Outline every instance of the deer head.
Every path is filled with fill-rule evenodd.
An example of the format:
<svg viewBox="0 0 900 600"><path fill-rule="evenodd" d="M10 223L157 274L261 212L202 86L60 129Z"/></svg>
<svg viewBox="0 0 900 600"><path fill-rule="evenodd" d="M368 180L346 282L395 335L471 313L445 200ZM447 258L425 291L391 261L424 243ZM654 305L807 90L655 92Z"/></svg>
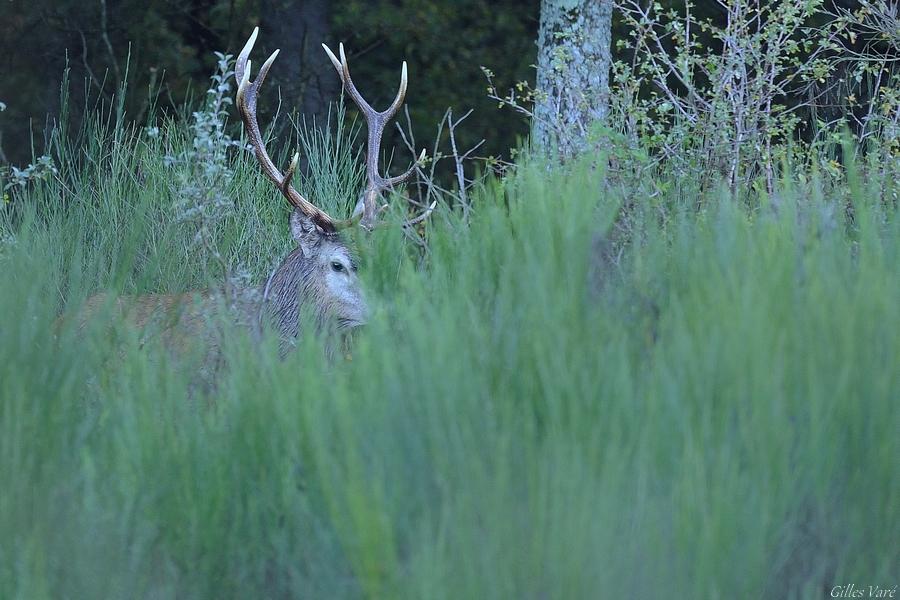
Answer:
<svg viewBox="0 0 900 600"><path fill-rule="evenodd" d="M368 136L366 163L366 186L351 216L344 220L335 219L313 204L291 185L299 160L296 153L284 174L275 166L266 149L256 114L258 92L279 51L274 51L263 64L255 80L250 82L250 55L258 34L256 27L236 60L235 75L239 83L236 98L236 102L249 142L264 173L293 207L290 219L291 231L299 246L285 258L264 286L263 298L267 308L283 338L294 338L298 333L301 310L311 310L319 324L332 321L343 331L366 323L368 308L358 277L356 262L340 231L358 225L369 231L375 227L378 215L386 206L380 204L381 194L408 179L424 156L424 151L407 171L395 177L383 177L378 170L380 146L385 126L403 104L407 87L407 66L403 62L400 86L394 102L383 112L375 111L359 92L351 79L342 43L339 48L340 60L323 44L325 50L341 78L344 89L356 104L366 120ZM412 221L417 222L428 215L434 207L433 203L425 213Z"/></svg>

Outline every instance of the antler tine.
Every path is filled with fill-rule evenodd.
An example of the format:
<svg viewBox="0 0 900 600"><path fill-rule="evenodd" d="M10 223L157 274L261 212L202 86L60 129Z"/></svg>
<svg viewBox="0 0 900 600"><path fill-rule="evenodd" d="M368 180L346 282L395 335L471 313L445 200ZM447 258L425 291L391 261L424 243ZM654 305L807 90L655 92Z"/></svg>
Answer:
<svg viewBox="0 0 900 600"><path fill-rule="evenodd" d="M384 113L386 116L386 121L393 117L399 110L404 102L407 89L408 78L407 77L407 65L406 61L403 61L401 69L401 80L396 97L391 105Z"/></svg>
<svg viewBox="0 0 900 600"><path fill-rule="evenodd" d="M256 27L238 56L235 66L235 77L239 83L236 98L236 103L245 127L248 138L263 171L293 206L300 210L326 232L332 232L350 225L350 221L337 221L309 201L290 185L299 159L299 153L295 155L287 172L284 176L273 162L267 152L256 114L258 91L279 52L275 50L263 64L255 81L250 82L250 72L252 64L249 58L260 28Z"/></svg>
<svg viewBox="0 0 900 600"><path fill-rule="evenodd" d="M328 46L323 43L322 45L343 82L344 86L348 93L364 114L368 122L370 117L375 116L380 114L368 103L358 90L352 80L344 49L343 43L339 43L339 48L340 60L337 59Z"/></svg>
<svg viewBox="0 0 900 600"><path fill-rule="evenodd" d="M238 94L241 94L241 90L246 85L245 78L249 80L248 70L249 72L249 55L255 43L258 33L258 27L256 27L247 41L236 59L235 68L235 77L238 83Z"/></svg>
<svg viewBox="0 0 900 600"><path fill-rule="evenodd" d="M402 174L394 177L386 178L379 173L378 166L381 142L386 124L399 110L405 99L408 81L406 60L402 64L400 85L395 99L385 111L376 111L362 96L352 80L343 44L339 43L339 60L326 44L322 46L342 80L344 89L357 105L366 120L368 133L366 162L367 184L361 201L354 210L354 216L361 215L361 224L370 229L373 227L377 211L376 200L383 191L403 182L410 177L424 157L424 151L408 170Z"/></svg>
<svg viewBox="0 0 900 600"><path fill-rule="evenodd" d="M413 226L425 220L429 217L436 207L437 203L436 201L433 201L420 215L405 222L403 226L409 227Z"/></svg>
<svg viewBox="0 0 900 600"><path fill-rule="evenodd" d="M426 151L424 148L413 164L402 174L389 178L383 180L386 188L391 188L406 181L415 171L418 166L424 161L426 155Z"/></svg>

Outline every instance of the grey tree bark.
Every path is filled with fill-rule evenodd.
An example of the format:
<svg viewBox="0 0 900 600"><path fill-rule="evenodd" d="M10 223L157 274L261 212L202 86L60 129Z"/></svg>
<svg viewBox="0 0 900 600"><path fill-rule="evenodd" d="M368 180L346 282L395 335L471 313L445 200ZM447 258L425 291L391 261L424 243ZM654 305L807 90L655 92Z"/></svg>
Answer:
<svg viewBox="0 0 900 600"><path fill-rule="evenodd" d="M296 110L308 118L315 117L318 122L323 122L330 102L339 99L340 83L320 44L329 41L330 24L329 0L263 0L261 7L261 38L269 51L280 47L281 53L269 76L272 83L280 88L286 111Z"/></svg>
<svg viewBox="0 0 900 600"><path fill-rule="evenodd" d="M556 150L562 159L571 158L587 148L589 130L592 124L605 118L609 100L609 75L611 64L611 27L613 0L542 0L538 46L537 95L533 121L533 141L537 147L549 152Z"/></svg>

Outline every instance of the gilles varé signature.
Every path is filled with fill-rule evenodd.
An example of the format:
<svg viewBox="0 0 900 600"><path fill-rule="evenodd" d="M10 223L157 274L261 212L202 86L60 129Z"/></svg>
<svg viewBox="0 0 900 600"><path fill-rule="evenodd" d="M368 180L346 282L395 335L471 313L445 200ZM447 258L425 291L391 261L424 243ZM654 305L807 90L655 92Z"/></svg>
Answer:
<svg viewBox="0 0 900 600"><path fill-rule="evenodd" d="M834 586L830 591L830 598L896 598L898 585L888 588L883 588L878 585L859 586L851 583L852 584Z"/></svg>

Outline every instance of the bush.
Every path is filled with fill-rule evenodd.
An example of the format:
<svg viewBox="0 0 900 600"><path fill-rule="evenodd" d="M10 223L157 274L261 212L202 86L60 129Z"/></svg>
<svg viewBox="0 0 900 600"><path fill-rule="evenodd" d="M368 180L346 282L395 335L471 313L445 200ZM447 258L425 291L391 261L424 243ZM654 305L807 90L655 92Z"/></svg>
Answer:
<svg viewBox="0 0 900 600"><path fill-rule="evenodd" d="M673 172L707 185L724 178L735 194L740 185L762 180L770 193L774 190L779 170L784 160L814 162L823 173L839 178L842 172L833 144L849 132L864 153L879 153L885 169L897 176L900 154L896 127L900 118L900 74L895 67L898 50L896 11L884 0L864 3L858 10L827 9L824 0L801 2L782 0L763 3L740 0L721 5L725 20L704 17L702 8L689 0L678 8L629 0L617 0L616 6L629 33L615 43L628 58L613 65L610 123L632 146L646 151Z"/></svg>

